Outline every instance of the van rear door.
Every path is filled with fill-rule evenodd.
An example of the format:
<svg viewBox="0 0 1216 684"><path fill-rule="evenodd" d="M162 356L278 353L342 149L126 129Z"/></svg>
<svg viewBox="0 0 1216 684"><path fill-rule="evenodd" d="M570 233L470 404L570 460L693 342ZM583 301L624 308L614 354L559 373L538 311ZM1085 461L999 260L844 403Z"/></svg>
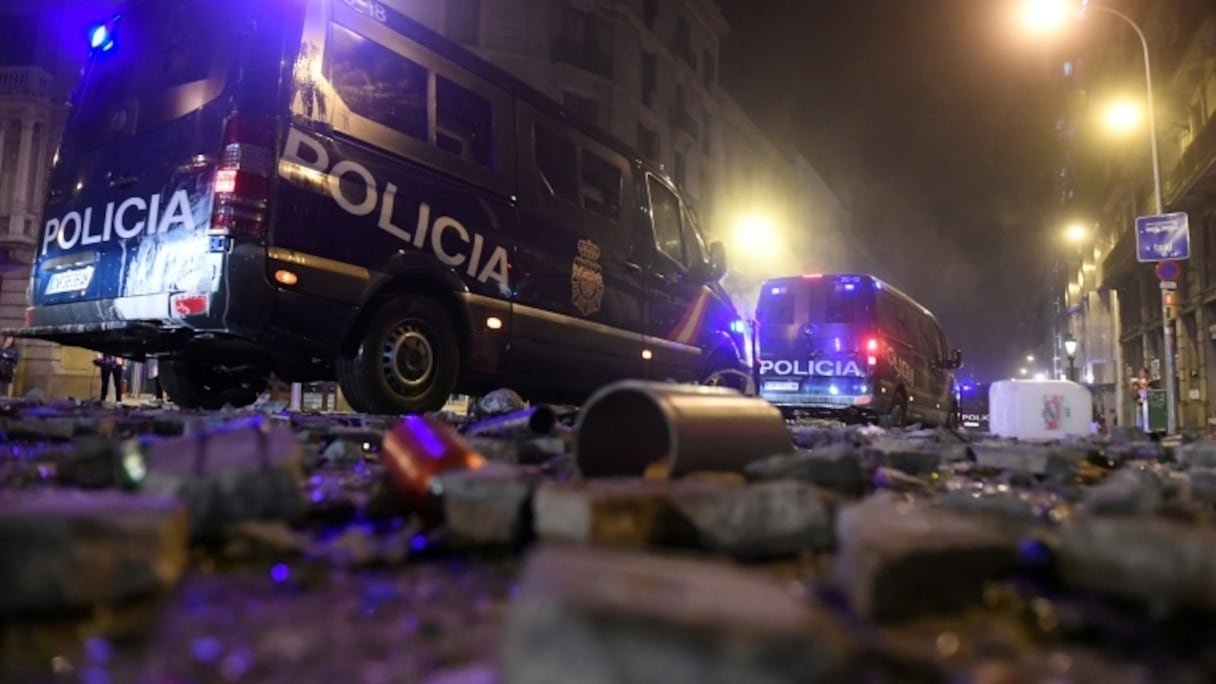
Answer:
<svg viewBox="0 0 1216 684"><path fill-rule="evenodd" d="M93 49L76 92L53 174L31 287L34 326L56 326L140 319L169 319L206 313L219 286L226 240L209 235L217 173L222 166L254 168L253 158L226 159L225 126L238 101L229 95L231 81L271 77L233 68L257 23L248 7L262 7L267 3L243 3L232 0L130 0L117 17L91 33ZM262 70L273 73L278 68L276 59ZM275 99L262 90L262 100ZM259 161L269 167L270 155Z"/></svg>
<svg viewBox="0 0 1216 684"><path fill-rule="evenodd" d="M775 403L852 406L856 397L868 394L867 379L871 352L876 353L879 342L874 312L873 280L864 276L832 275L776 279L765 284L760 294L757 311L759 380L761 394Z"/></svg>

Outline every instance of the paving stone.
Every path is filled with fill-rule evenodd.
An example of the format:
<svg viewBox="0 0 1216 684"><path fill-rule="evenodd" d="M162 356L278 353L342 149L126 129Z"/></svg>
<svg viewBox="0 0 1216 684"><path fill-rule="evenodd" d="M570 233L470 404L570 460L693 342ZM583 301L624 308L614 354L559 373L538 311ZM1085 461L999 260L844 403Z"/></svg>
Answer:
<svg viewBox="0 0 1216 684"><path fill-rule="evenodd" d="M1179 464L1188 467L1216 467L1216 440L1205 439L1180 445L1174 449L1175 458Z"/></svg>
<svg viewBox="0 0 1216 684"><path fill-rule="evenodd" d="M756 684L846 682L852 652L836 624L795 599L785 587L768 579L727 566L684 559L600 549L541 547L527 560L518 597L511 606L506 627L502 674L505 682L535 684L605 684L621 682L662 682L666 684Z"/></svg>
<svg viewBox="0 0 1216 684"><path fill-rule="evenodd" d="M1190 496L1195 500L1207 504L1216 503L1216 468L1191 468L1186 474L1187 482Z"/></svg>
<svg viewBox="0 0 1216 684"><path fill-rule="evenodd" d="M832 510L816 488L798 481L775 481L742 486L710 481L681 483L672 493L672 504L696 529L702 542L707 548L750 559L793 555L803 551L829 549L834 543Z"/></svg>
<svg viewBox="0 0 1216 684"><path fill-rule="evenodd" d="M192 532L197 536L216 534L229 524L250 519L294 519L303 513L301 450L292 431L286 428L264 429L260 420L238 422L228 427L186 437L155 440L148 444L146 454L147 473L142 482L144 491L176 495L185 502L190 512Z"/></svg>
<svg viewBox="0 0 1216 684"><path fill-rule="evenodd" d="M1059 575L1067 583L1078 588L1107 593L1159 606L1216 612L1216 530L1153 517L1088 517L1078 519L1060 529L1056 556Z"/></svg>
<svg viewBox="0 0 1216 684"><path fill-rule="evenodd" d="M1151 437L1140 428L1133 426L1115 426L1110 429L1108 438L1111 444L1126 444L1148 442L1152 441Z"/></svg>
<svg viewBox="0 0 1216 684"><path fill-rule="evenodd" d="M1098 515L1145 515L1155 513L1160 510L1164 502L1165 489L1162 482L1152 473L1124 469L1115 472L1099 484L1086 490L1080 507L1087 513Z"/></svg>
<svg viewBox="0 0 1216 684"><path fill-rule="evenodd" d="M983 442L969 445L976 462L979 467L1026 473L1039 476L1069 476L1074 473L1077 465L1085 456L1084 452L1070 449L1055 448L1044 445L991 442Z"/></svg>
<svg viewBox="0 0 1216 684"><path fill-rule="evenodd" d="M71 452L58 462L57 467L60 482L67 485L85 488L116 487L124 478L121 472L122 465L119 445L112 439L95 435L85 435L75 441Z"/></svg>
<svg viewBox="0 0 1216 684"><path fill-rule="evenodd" d="M6 418L0 421L0 426L9 440L38 440L67 441L72 439L78 432L80 428L80 421L71 417L50 417L40 418L25 417L17 419Z"/></svg>
<svg viewBox="0 0 1216 684"><path fill-rule="evenodd" d="M1159 443L1146 441L1121 444L1110 444L1106 446L1104 453L1108 459L1118 465L1137 460L1144 460L1156 462L1163 459L1163 450Z"/></svg>
<svg viewBox="0 0 1216 684"><path fill-rule="evenodd" d="M479 399L472 408L474 417L484 417L505 414L525 409L528 405L518 393L508 388L501 388L490 392Z"/></svg>
<svg viewBox="0 0 1216 684"><path fill-rule="evenodd" d="M87 609L167 589L179 579L188 561L188 515L181 502L170 496L60 490L39 492L0 492L0 614Z"/></svg>
<svg viewBox="0 0 1216 684"><path fill-rule="evenodd" d="M975 493L964 491L948 492L935 502L939 507L962 513L994 516L1017 522L1030 523L1035 522L1039 519L1034 507L1030 502L1012 493L999 493L995 494Z"/></svg>
<svg viewBox="0 0 1216 684"><path fill-rule="evenodd" d="M744 470L749 479L758 480L792 479L810 483L853 496L859 496L865 492L869 482L858 452L851 444L838 443L808 451L800 451L790 454L774 456L750 463Z"/></svg>
<svg viewBox="0 0 1216 684"><path fill-rule="evenodd" d="M532 513L530 505L533 493L539 482L539 475L536 471L495 463L489 463L481 469L467 471L450 471L438 474L432 488L433 493L442 498L445 524L450 532L463 541L487 545L508 545L520 541L531 531Z"/></svg>
<svg viewBox="0 0 1216 684"><path fill-rule="evenodd" d="M536 491L533 509L536 534L542 539L567 541L639 548L677 537L683 522L671 506L672 481L631 478L597 478L575 482L545 482Z"/></svg>
<svg viewBox="0 0 1216 684"><path fill-rule="evenodd" d="M877 461L883 465L915 476L929 474L937 470L942 460L942 449L936 442L928 443L922 440L902 439L888 439L879 439L863 449L863 452L872 451L877 453Z"/></svg>
<svg viewBox="0 0 1216 684"><path fill-rule="evenodd" d="M978 518L897 499L895 495L879 494L838 510L836 529L838 550L833 564L833 576L859 613L877 620L893 620L934 612L958 610L979 600L984 584L1013 569L1016 563L1017 527L999 525L986 518Z"/></svg>

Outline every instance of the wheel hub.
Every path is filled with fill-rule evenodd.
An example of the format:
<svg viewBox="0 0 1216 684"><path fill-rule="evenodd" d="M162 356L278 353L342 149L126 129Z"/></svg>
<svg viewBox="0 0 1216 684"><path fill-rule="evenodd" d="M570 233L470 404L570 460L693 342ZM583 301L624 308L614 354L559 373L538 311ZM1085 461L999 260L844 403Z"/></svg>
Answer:
<svg viewBox="0 0 1216 684"><path fill-rule="evenodd" d="M386 342L383 357L385 375L391 385L399 391L412 393L429 381L434 371L434 351L429 340L417 326L409 324L402 324L397 327Z"/></svg>

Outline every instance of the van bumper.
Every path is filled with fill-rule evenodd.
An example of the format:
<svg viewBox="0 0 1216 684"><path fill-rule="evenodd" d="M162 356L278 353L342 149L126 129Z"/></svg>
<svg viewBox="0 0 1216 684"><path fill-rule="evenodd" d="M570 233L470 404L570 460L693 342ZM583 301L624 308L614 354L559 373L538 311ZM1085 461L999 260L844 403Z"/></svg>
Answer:
<svg viewBox="0 0 1216 684"><path fill-rule="evenodd" d="M265 247L237 244L227 256L224 276L215 292L166 292L37 306L27 308L27 326L0 330L0 334L39 339L138 359L146 355L180 352L194 339L202 335L214 340L225 339L233 343L256 337L265 326L265 319L273 304L274 290L265 275ZM230 287L240 290L240 297L230 296Z"/></svg>

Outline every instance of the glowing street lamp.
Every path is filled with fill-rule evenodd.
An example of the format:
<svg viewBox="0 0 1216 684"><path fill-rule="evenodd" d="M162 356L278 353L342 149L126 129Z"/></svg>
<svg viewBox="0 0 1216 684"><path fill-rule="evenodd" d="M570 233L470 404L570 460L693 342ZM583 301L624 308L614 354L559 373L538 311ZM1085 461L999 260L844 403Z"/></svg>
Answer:
<svg viewBox="0 0 1216 684"><path fill-rule="evenodd" d="M1070 12L1069 3L1062 0L1028 0L1023 7L1022 18L1027 27L1036 32L1050 32L1056 30L1069 18Z"/></svg>
<svg viewBox="0 0 1216 684"><path fill-rule="evenodd" d="M734 246L739 252L756 256L762 256L777 243L777 229L774 221L769 216L756 213L744 215L736 224L734 231Z"/></svg>
<svg viewBox="0 0 1216 684"><path fill-rule="evenodd" d="M1132 131L1140 124L1141 110L1137 104L1127 101L1120 101L1109 106L1105 112L1103 118L1107 127L1117 133L1126 133Z"/></svg>
<svg viewBox="0 0 1216 684"><path fill-rule="evenodd" d="M1067 334L1063 341L1064 350L1068 360L1068 380L1077 381L1077 374L1075 364L1075 359L1078 346L1078 341L1071 334Z"/></svg>
<svg viewBox="0 0 1216 684"><path fill-rule="evenodd" d="M1029 371L1028 369L1023 367L1019 369L1019 374L1023 376L1024 376L1028 375Z"/></svg>
<svg viewBox="0 0 1216 684"><path fill-rule="evenodd" d="M1076 223L1070 225L1064 229L1063 234L1065 240L1074 244L1079 244L1084 242L1090 237L1090 232L1087 227L1080 223Z"/></svg>

